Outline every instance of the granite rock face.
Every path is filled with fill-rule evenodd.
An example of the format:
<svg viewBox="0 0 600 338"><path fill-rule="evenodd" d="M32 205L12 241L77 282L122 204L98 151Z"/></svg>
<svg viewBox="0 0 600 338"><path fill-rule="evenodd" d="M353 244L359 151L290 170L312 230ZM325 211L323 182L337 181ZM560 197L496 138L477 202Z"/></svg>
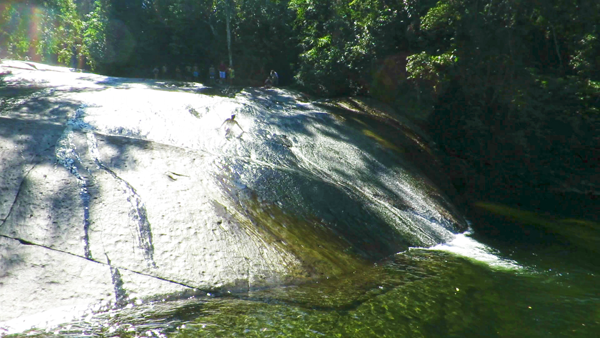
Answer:
<svg viewBox="0 0 600 338"><path fill-rule="evenodd" d="M308 101L300 94L280 89L207 88L199 84L158 82L152 80L113 78L76 72L63 68L6 60L1 64L0 100L0 334L62 321L93 311L171 296L246 290L347 273L412 246L429 246L445 241L467 227L440 191L405 155L414 149L427 153L425 141L414 133L403 133L386 118L357 108L327 109L327 105Z"/></svg>

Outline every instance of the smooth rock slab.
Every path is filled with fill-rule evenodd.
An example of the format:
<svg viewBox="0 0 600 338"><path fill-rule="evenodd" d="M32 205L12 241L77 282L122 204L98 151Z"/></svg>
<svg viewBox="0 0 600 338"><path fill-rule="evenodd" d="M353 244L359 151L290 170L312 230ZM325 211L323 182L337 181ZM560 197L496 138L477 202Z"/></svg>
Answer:
<svg viewBox="0 0 600 338"><path fill-rule="evenodd" d="M351 109L328 110L320 105L297 100L302 96L283 89L249 89L217 95L221 90L191 83L185 85L156 81L105 77L10 61L0 66L13 74L4 76L0 94L4 96L0 110L0 258L2 265L0 284L0 327L13 331L45 321L48 314L62 318L84 312L174 296L217 291L242 291L351 273L410 246L431 246L448 240L467 226L440 191L406 155L422 149L426 141L412 133L404 138L394 119ZM238 124L223 123L234 113Z"/></svg>
<svg viewBox="0 0 600 338"><path fill-rule="evenodd" d="M117 302L117 294L113 285L111 267L70 254L35 245L25 245L19 241L0 236L0 305L0 318L2 318L2 330L16 332L35 326L42 327L53 325L80 317L84 314L112 307ZM143 276L128 271L120 271L122 285L132 297L138 298L185 291L189 288L147 276Z"/></svg>

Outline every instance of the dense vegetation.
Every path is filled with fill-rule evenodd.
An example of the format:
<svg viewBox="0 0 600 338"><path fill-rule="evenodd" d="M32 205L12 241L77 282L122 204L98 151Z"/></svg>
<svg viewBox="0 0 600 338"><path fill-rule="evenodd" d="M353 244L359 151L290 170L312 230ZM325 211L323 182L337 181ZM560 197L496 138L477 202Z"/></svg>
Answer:
<svg viewBox="0 0 600 338"><path fill-rule="evenodd" d="M308 92L324 96L349 95L370 95L410 114L429 130L447 156L446 166L455 186L463 195L479 199L500 199L530 192L529 197L550 193L563 197L574 194L596 201L598 194L600 83L600 2L592 0L213 0L9 0L0 4L0 56L66 64L110 75L151 77L154 67L166 65L172 78L173 69L196 65L202 70L223 61L235 67L237 76L242 84L261 84L270 68L277 69L284 84L294 84Z"/></svg>

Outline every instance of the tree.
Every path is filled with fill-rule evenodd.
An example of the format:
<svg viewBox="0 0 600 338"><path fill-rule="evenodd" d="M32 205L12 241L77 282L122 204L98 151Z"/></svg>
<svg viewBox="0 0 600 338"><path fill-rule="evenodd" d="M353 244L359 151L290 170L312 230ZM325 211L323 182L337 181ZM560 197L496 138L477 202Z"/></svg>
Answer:
<svg viewBox="0 0 600 338"><path fill-rule="evenodd" d="M598 89L594 89L592 65L598 65L592 51L597 51L597 26L590 22L598 22L598 3L562 0L540 1L503 0L440 0L422 19L419 35L424 50L410 57L408 70L412 78L428 81L436 107L429 120L433 135L449 154L467 162L484 180L470 179L471 182L493 182L493 186L515 189L546 189L589 172L583 159L588 158L593 145L600 104ZM470 187L470 193L490 191L491 187Z"/></svg>
<svg viewBox="0 0 600 338"><path fill-rule="evenodd" d="M81 46L82 22L78 14L76 6L73 0L58 0L36 1L31 0L27 1L9 1L0 5L0 47L3 51L4 56L8 56L16 58L26 58L37 61L57 62L77 66L77 57L81 52Z"/></svg>
<svg viewBox="0 0 600 338"><path fill-rule="evenodd" d="M424 14L434 1L387 1L377 0L351 1L295 0L290 2L290 7L296 12L295 31L298 37L300 50L298 71L295 79L307 88L325 95L356 94L370 94L381 98L385 96L394 97L403 80L405 56L419 47L414 35L418 28L419 17Z"/></svg>

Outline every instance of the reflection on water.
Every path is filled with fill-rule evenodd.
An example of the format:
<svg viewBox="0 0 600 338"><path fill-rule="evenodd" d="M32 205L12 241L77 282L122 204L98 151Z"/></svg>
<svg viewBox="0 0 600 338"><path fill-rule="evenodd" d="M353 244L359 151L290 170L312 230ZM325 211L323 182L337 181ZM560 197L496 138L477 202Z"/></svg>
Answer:
<svg viewBox="0 0 600 338"><path fill-rule="evenodd" d="M576 263L550 255L552 249L536 257L541 266L553 261L554 270L542 270L532 266L520 267L510 260L502 258L502 253L464 236L448 244L447 248L415 249L396 255L384 263L337 278L325 279L314 283L236 294L223 290L216 296L140 305L114 311L57 328L53 332L62 335L94 334L108 336L239 337L595 337L600 330L600 289L597 272L578 267ZM455 254L469 251L480 253L466 257Z"/></svg>

